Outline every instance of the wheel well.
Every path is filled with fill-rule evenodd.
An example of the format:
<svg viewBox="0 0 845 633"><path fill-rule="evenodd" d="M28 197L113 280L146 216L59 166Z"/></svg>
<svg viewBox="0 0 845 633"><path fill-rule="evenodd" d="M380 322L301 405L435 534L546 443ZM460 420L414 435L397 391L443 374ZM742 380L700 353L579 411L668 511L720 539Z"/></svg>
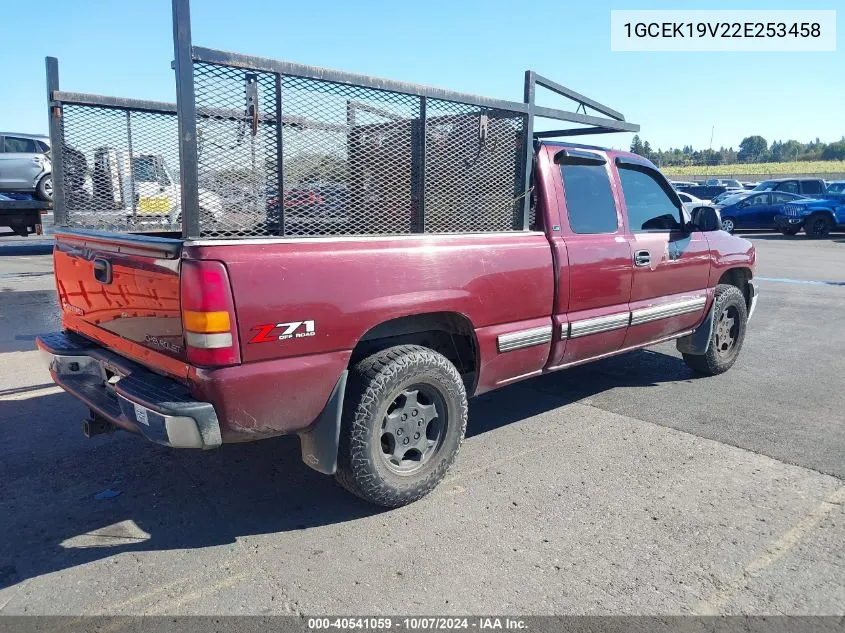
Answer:
<svg viewBox="0 0 845 633"><path fill-rule="evenodd" d="M394 319L378 324L363 335L353 350L349 366L372 354L386 348L404 344L413 344L427 347L441 354L453 363L462 377L468 394L473 392L477 381L478 359L478 346L473 326L467 317L453 312L439 312L413 315Z"/></svg>
<svg viewBox="0 0 845 633"><path fill-rule="evenodd" d="M750 310L751 296L748 283L753 276L749 268L733 268L723 273L717 284L724 284L736 286L742 292L747 306Z"/></svg>
<svg viewBox="0 0 845 633"><path fill-rule="evenodd" d="M812 212L810 218L814 216L822 215L827 217L835 226L836 222L833 212L828 209L820 209Z"/></svg>

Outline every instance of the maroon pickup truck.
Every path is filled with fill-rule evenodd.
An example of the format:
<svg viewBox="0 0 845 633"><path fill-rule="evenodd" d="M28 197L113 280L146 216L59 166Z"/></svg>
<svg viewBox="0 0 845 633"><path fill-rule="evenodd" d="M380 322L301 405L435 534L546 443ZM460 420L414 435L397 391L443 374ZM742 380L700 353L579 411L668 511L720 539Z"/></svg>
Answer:
<svg viewBox="0 0 845 633"><path fill-rule="evenodd" d="M167 446L202 448L298 433L304 462L371 502L393 507L419 499L437 485L455 459L467 425L467 398L525 379L673 339L693 371L710 376L728 370L738 357L757 298L754 246L721 230L711 208L690 219L667 180L645 159L626 152L540 139L554 134L533 132L533 115L593 125L596 132L630 130L619 113L529 72L524 105L358 77L193 48L177 42L177 81L190 82L195 101L186 106L184 85L178 85L181 164L180 232L153 232L138 222L121 232L76 228L96 217L99 224L143 221L97 205L97 199L63 203L60 163L57 211L67 229L56 231L55 272L64 330L37 338L55 382L89 406L88 435L123 428ZM239 186L253 167L261 171L263 201L248 213L232 211L229 225L202 215L196 175L223 161ZM233 74L236 93L263 105L231 114L210 111L201 79L212 71ZM255 138L285 166L249 160L256 148L245 141L238 170L229 144L197 152L197 129L208 140L216 126L232 125L241 139ZM323 154L316 176L302 176L294 145L308 132L310 152L333 134L349 169L341 174ZM346 118L273 110L273 102L297 104L296 81L324 82L305 96L324 105L331 89L342 100ZM85 107L84 95L53 90L50 109L65 128L55 131L54 147L73 142L74 109ZM599 119L535 106L533 90L540 83L609 116ZM413 116L383 116L385 90L417 102ZM257 84L264 92L250 95L251 74L264 72L282 80ZM103 100L97 109L128 108L128 103ZM314 196L277 195L308 189ZM353 100L360 119L346 116ZM450 111L435 99L464 106ZM293 200L312 200L307 212ZM227 187L215 186L225 200Z"/></svg>

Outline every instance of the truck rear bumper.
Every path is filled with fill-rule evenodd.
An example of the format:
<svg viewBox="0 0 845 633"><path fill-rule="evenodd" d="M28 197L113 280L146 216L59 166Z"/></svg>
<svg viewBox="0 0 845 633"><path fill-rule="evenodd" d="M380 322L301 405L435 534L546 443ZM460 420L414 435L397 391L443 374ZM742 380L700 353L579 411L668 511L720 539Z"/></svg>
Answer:
<svg viewBox="0 0 845 633"><path fill-rule="evenodd" d="M213 404L195 400L184 385L174 380L158 375L123 357L96 346L82 338L62 331L37 337L36 343L48 365L52 377L56 384L83 402L95 413L115 426L138 433L156 443L179 448L211 448L219 446L222 442L219 422Z"/></svg>

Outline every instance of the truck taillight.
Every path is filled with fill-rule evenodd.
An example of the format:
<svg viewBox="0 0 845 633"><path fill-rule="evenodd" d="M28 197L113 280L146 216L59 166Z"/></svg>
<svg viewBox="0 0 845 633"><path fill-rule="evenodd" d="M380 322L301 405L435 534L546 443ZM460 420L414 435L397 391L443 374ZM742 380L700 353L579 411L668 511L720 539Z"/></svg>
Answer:
<svg viewBox="0 0 845 633"><path fill-rule="evenodd" d="M184 260L181 265L180 281L181 309L187 360L192 365L217 367L239 364L241 360L233 298L226 268L221 262Z"/></svg>

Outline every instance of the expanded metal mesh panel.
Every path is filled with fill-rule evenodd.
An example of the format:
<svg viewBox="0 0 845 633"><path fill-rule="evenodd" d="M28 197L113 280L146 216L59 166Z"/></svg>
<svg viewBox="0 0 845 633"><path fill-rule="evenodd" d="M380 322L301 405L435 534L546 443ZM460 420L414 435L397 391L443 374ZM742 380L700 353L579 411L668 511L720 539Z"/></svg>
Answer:
<svg viewBox="0 0 845 633"><path fill-rule="evenodd" d="M267 210L277 196L277 127L276 84L275 75L269 73L249 72L213 65L196 63L194 67L197 119L198 181L200 192L200 235L220 237L258 236L276 233L273 229L274 220Z"/></svg>
<svg viewBox="0 0 845 633"><path fill-rule="evenodd" d="M65 224L69 226L122 232L141 231L167 231L180 229L180 174L177 114L64 103L62 111L62 151Z"/></svg>
<svg viewBox="0 0 845 633"><path fill-rule="evenodd" d="M480 108L462 103L428 100L426 123L425 202L425 232L480 232L513 230L516 225L521 229L523 164L523 117L514 113Z"/></svg>
<svg viewBox="0 0 845 633"><path fill-rule="evenodd" d="M283 76L283 113L285 234L299 236L324 235L405 234L413 231L415 204L412 178L413 146L412 129L419 118L420 100L415 96L292 76Z"/></svg>
<svg viewBox="0 0 845 633"><path fill-rule="evenodd" d="M414 95L299 76L261 72L194 61L199 160L197 177L201 190L213 193L223 202L220 214L200 210L200 235L225 238L280 235L299 237L354 235L405 234L417 232L465 232L521 230L524 116L519 113L424 98ZM283 191L279 193L280 174Z"/></svg>

